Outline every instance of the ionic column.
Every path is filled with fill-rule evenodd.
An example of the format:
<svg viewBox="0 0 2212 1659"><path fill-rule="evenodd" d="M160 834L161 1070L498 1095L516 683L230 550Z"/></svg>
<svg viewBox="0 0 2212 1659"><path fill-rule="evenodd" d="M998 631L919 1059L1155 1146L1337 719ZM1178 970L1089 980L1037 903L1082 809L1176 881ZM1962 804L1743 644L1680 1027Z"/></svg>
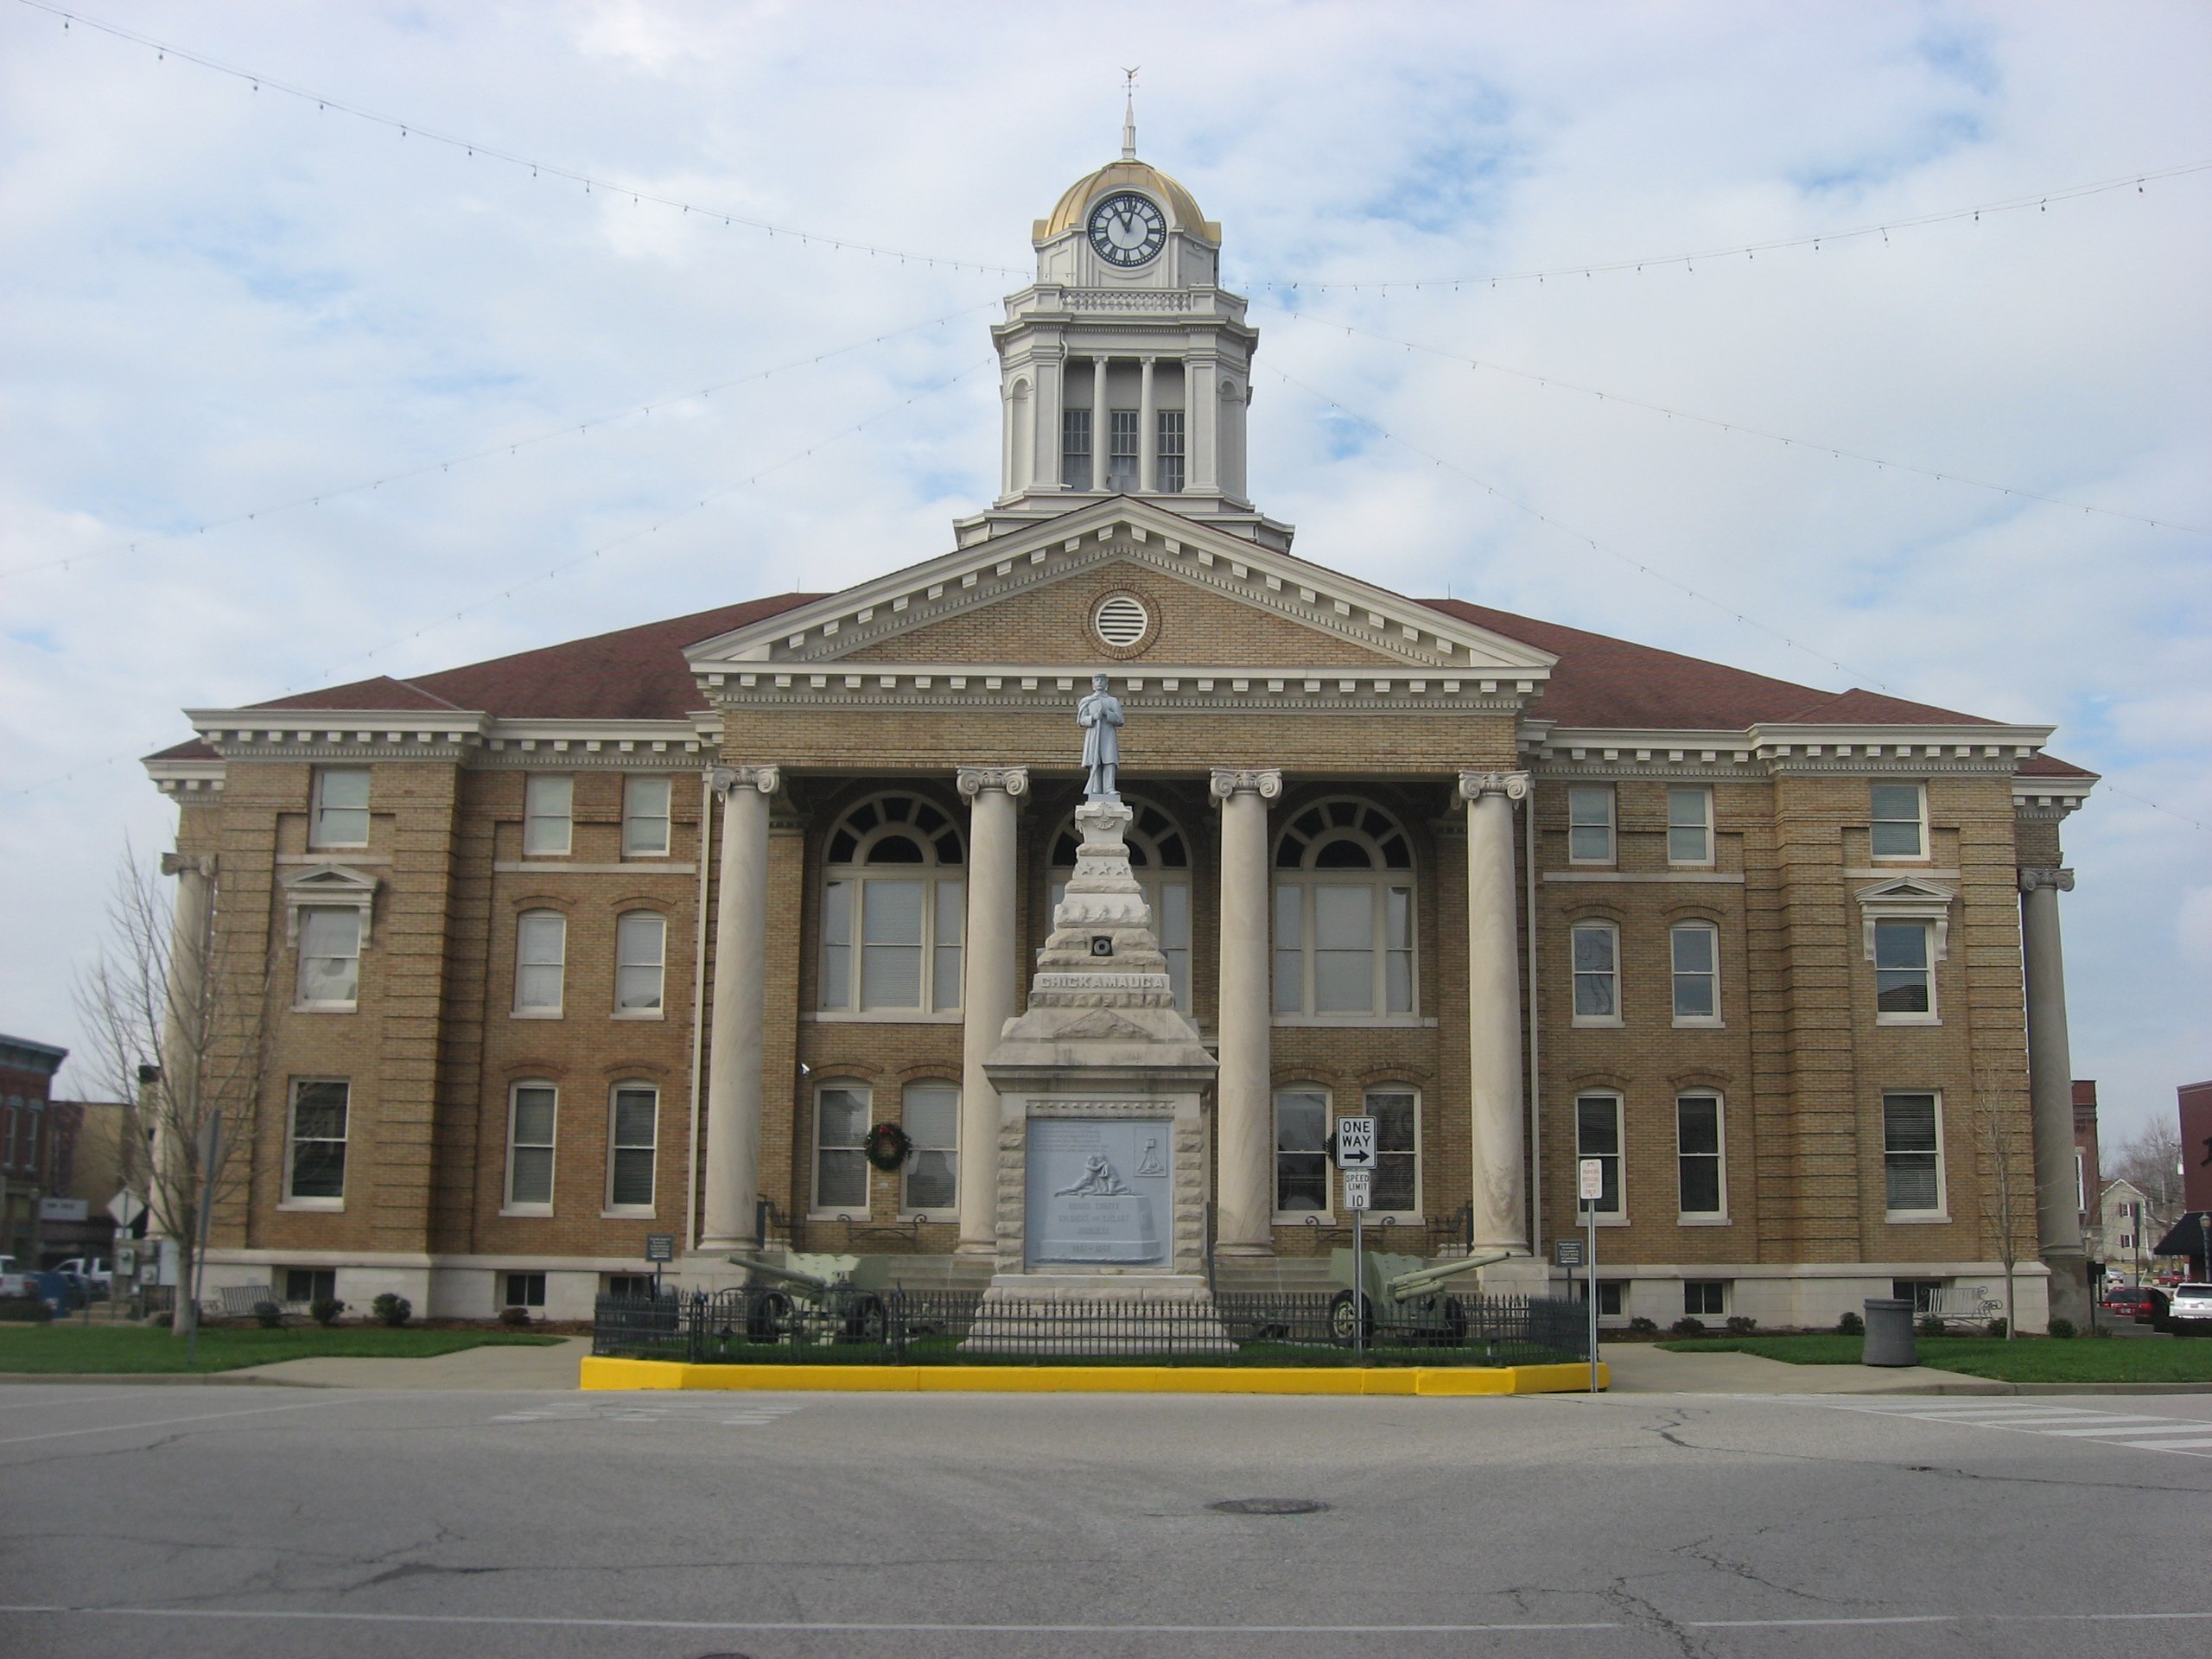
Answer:
<svg viewBox="0 0 2212 1659"><path fill-rule="evenodd" d="M1107 487L1108 463L1107 359L1100 356L1092 358L1093 384L1091 424L1091 489L1103 493Z"/></svg>
<svg viewBox="0 0 2212 1659"><path fill-rule="evenodd" d="M1156 454L1157 426L1154 382L1154 359L1147 355L1141 359L1139 456L1139 491L1147 493L1156 492L1157 461Z"/></svg>
<svg viewBox="0 0 2212 1659"><path fill-rule="evenodd" d="M757 1245L760 1150L763 1106L770 798L779 785L779 769L773 766L715 767L709 776L723 806L706 1123L705 1184L702 1251Z"/></svg>
<svg viewBox="0 0 2212 1659"><path fill-rule="evenodd" d="M1267 802L1281 796L1281 770L1213 769L1210 791L1222 809L1219 949L1218 1071L1217 1077L1217 1236L1218 1250L1229 1254L1272 1254L1271 1081L1269 941L1269 878Z"/></svg>
<svg viewBox="0 0 2212 1659"><path fill-rule="evenodd" d="M995 1254L1000 1100L983 1068L1015 1011L1018 948L1016 937L1017 802L1029 787L1027 767L960 767L957 777L959 792L972 802L969 841L963 991L963 1031L957 1187L960 1252Z"/></svg>
<svg viewBox="0 0 2212 1659"><path fill-rule="evenodd" d="M2074 871L2065 868L2022 868L2018 872L2021 895L2024 991L2039 1254L2052 1270L2050 1283L2051 1313L2080 1320L2087 1317L2087 1283L2083 1244L2075 1199L2071 1069L2057 894L2074 888Z"/></svg>
<svg viewBox="0 0 2212 1659"><path fill-rule="evenodd" d="M1462 772L1459 789L1467 803L1467 880L1474 1249L1528 1249L1524 1161L1520 977L1516 932L1514 804L1528 793L1528 773Z"/></svg>

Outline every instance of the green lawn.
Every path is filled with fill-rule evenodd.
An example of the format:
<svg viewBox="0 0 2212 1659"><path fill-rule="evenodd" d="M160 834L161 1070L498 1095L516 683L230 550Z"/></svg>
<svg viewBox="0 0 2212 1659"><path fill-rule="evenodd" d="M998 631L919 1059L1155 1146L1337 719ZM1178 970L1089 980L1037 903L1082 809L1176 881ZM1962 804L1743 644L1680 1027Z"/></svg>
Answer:
<svg viewBox="0 0 2212 1659"><path fill-rule="evenodd" d="M49 1325L0 1324L0 1373L109 1373L213 1372L296 1358L324 1357L427 1357L485 1344L544 1345L561 1338L509 1331L391 1329L368 1326L311 1327L266 1330L257 1326L203 1329L199 1335L197 1364L186 1364L186 1340L164 1330L123 1325L85 1325L58 1320Z"/></svg>
<svg viewBox="0 0 2212 1659"><path fill-rule="evenodd" d="M2058 1340L2028 1337L2011 1343L1985 1337L1917 1338L1920 1363L1926 1366L1999 1380L2037 1382L2212 1382L2212 1342L2166 1338ZM1670 1340L1657 1344L1668 1351L1690 1352L1741 1351L1796 1364L1857 1364L1861 1357L1861 1338L1819 1332L1815 1334Z"/></svg>

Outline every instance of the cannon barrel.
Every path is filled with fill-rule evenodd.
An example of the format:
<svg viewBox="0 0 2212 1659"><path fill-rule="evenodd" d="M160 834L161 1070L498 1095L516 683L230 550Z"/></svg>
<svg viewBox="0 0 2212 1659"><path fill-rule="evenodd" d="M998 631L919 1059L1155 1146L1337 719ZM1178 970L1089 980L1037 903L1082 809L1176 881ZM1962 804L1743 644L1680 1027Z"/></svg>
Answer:
<svg viewBox="0 0 2212 1659"><path fill-rule="evenodd" d="M1506 1249L1496 1249L1423 1268L1386 1281L1382 1289L1392 1303L1402 1303L1465 1272L1509 1259L1515 1252Z"/></svg>
<svg viewBox="0 0 2212 1659"><path fill-rule="evenodd" d="M833 1281L741 1253L730 1255L727 1259L734 1265L742 1266L767 1278L796 1287L817 1294L826 1292L832 1287Z"/></svg>

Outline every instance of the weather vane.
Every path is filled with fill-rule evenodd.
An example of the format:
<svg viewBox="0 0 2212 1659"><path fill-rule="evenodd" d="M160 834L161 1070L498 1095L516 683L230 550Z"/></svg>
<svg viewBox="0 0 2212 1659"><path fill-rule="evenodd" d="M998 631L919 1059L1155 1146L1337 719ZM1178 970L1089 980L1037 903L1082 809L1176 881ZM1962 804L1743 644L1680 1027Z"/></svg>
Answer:
<svg viewBox="0 0 2212 1659"><path fill-rule="evenodd" d="M1125 116L1123 137L1122 159L1133 161L1136 158L1134 111L1134 92L1141 66L1122 67L1125 79Z"/></svg>

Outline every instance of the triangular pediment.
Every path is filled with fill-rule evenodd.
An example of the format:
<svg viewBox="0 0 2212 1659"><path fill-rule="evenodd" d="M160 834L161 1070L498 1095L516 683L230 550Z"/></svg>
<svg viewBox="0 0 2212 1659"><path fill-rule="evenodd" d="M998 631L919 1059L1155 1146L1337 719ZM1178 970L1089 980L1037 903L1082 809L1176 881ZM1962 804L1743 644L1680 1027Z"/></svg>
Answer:
<svg viewBox="0 0 2212 1659"><path fill-rule="evenodd" d="M348 867L325 865L308 868L283 876L282 884L297 902L316 897L353 899L373 894L378 883L376 878Z"/></svg>
<svg viewBox="0 0 2212 1659"><path fill-rule="evenodd" d="M1086 669L1114 660L1136 671L1395 669L1541 681L1556 658L1386 590L1135 499L1118 497L908 568L694 646L685 654L697 674L740 667L805 668L830 664ZM1146 633L1132 650L1109 648L1092 626L1100 600L1116 590L1135 594L1149 614Z"/></svg>
<svg viewBox="0 0 2212 1659"><path fill-rule="evenodd" d="M1956 896L1955 889L1937 882L1912 875L1899 875L1857 889L1853 897L1863 906L1948 906Z"/></svg>

